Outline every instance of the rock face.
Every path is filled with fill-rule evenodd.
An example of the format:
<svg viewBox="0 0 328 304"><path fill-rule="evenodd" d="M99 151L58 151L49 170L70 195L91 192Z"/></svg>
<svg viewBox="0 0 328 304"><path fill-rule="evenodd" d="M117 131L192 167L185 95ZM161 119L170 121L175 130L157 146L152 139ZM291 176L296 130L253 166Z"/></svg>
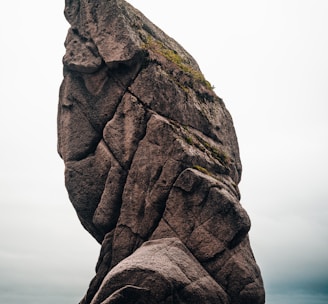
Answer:
<svg viewBox="0 0 328 304"><path fill-rule="evenodd" d="M64 79L61 86L58 113L58 150L65 163L65 180L70 199L83 226L102 246L94 278L81 304L136 303L211 303L250 304L264 303L264 290L260 272L251 250L248 237L251 222L239 202L239 185L241 170L237 140L231 118L222 100L215 95L193 58L176 42L160 30L138 11L123 0L66 0L65 15L71 26L65 43L66 51L64 58Z"/></svg>

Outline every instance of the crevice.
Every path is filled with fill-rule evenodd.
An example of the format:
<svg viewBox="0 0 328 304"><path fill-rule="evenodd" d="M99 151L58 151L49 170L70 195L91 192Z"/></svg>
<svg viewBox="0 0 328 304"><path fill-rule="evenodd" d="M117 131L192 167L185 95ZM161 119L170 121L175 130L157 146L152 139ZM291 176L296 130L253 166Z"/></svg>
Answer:
<svg viewBox="0 0 328 304"><path fill-rule="evenodd" d="M131 254L137 249L145 242L147 241L147 238L144 238L142 235L135 231L129 226L125 224L120 223L118 226L116 226L115 230L120 229L120 233L119 235L115 235L115 239L119 239L121 234L122 233L124 229L128 229L135 238L135 241L131 249L134 249L129 253Z"/></svg>
<svg viewBox="0 0 328 304"><path fill-rule="evenodd" d="M73 97L71 97L71 100L78 109L78 110L83 117L84 117L91 127L95 133L99 136L95 136L97 137L93 139L92 143L89 148L84 151L82 151L73 159L71 159L70 158L66 161L80 161L90 156L94 155L95 152L100 142L101 142L102 136L98 131L89 118L82 110L79 100L78 100Z"/></svg>
<svg viewBox="0 0 328 304"><path fill-rule="evenodd" d="M154 204L154 202L152 202L151 206L155 209L158 214L157 218L155 218L151 227L150 228L148 233L146 237L148 239L147 240L151 238L151 236L158 226L160 222L163 218L165 210L166 210L167 202L172 190L173 190L173 186L176 181L178 178L181 172L178 172L175 178L173 179L169 189L166 193L160 200L161 201L155 203L159 203L158 206ZM157 183L154 183L154 187L156 184Z"/></svg>
<svg viewBox="0 0 328 304"><path fill-rule="evenodd" d="M166 217L162 216L161 219L171 230L180 241L184 244L186 244L181 240L180 236L170 224L165 218ZM188 250L190 250L189 247Z"/></svg>
<svg viewBox="0 0 328 304"><path fill-rule="evenodd" d="M119 165L122 170L123 171L127 171L117 158L116 158L114 153L113 152L110 147L103 138L102 138L99 143L102 142L103 142L104 145L110 154L113 158L115 162Z"/></svg>
<svg viewBox="0 0 328 304"><path fill-rule="evenodd" d="M144 139L147 133L147 126L150 119L150 115L149 115L148 111L145 111L144 120L145 118L145 126L142 133L141 134L136 140L136 147L132 154L131 155L130 160L125 164L120 163L120 166L125 170L128 172L129 172L133 163L134 159L139 147L139 143ZM109 147L107 144L107 143L105 144ZM115 159L119 162L116 158Z"/></svg>
<svg viewBox="0 0 328 304"><path fill-rule="evenodd" d="M72 28L72 31L74 35L75 35L80 39L81 39L82 42L88 42L89 40L92 41L92 40L90 37L89 39L80 34L78 29L76 28Z"/></svg>
<svg viewBox="0 0 328 304"><path fill-rule="evenodd" d="M116 158L104 140L103 141L104 145L108 151L108 152L115 161L119 167L122 172L120 175L119 181L117 181L119 184L118 190L119 192L115 202L112 203L114 203L116 208L113 209L115 209L113 217L111 220L111 222L110 226L106 227L100 227L96 226L99 231L104 235L108 233L116 227L118 222L119 217L121 212L120 211L122 206L122 202L123 194L126 183L127 177L128 177L128 173ZM106 189L108 179L111 172L111 168L114 166L111 166L108 171L107 174L104 185L99 202L93 213L92 218L94 218L96 212L102 199Z"/></svg>
<svg viewBox="0 0 328 304"><path fill-rule="evenodd" d="M235 248L236 246L240 244L249 231L249 229L248 227L244 227L238 231L234 236L232 240L228 243L228 248L231 249Z"/></svg>
<svg viewBox="0 0 328 304"><path fill-rule="evenodd" d="M205 137L211 138L211 141L213 141L213 138L206 136L202 131L191 126L190 125L186 126L181 125L179 122L161 112L157 112L153 110L150 106L146 104L137 96L133 92L128 89L127 91L138 100L138 102L142 104L145 110L155 114L167 120L171 125L175 126L177 133L180 137L186 139L188 143L188 138L186 138L184 133L188 132L192 134L194 138L198 141L197 144L192 143L191 145L198 149L200 151L206 154L213 159L216 165L214 166L219 166L220 163L220 168L218 168L214 171L218 171L219 174L223 174L228 175L229 171L225 162L227 158L226 154L224 152L220 153L220 151L207 143L206 142L198 133L200 133ZM216 138L218 142L215 143L223 145L222 141ZM188 130L189 127L192 130Z"/></svg>
<svg viewBox="0 0 328 304"><path fill-rule="evenodd" d="M124 91L122 95L123 96L125 95L128 90L129 86L133 83L138 76L141 71L142 71L142 67L136 72L135 76L130 79L127 83L122 82L121 79L116 75L122 73L126 76L128 73L123 73L125 71L123 70L129 70L129 68L132 68L128 66L124 63L117 63L117 66L108 70L109 75L119 87L121 87Z"/></svg>
<svg viewBox="0 0 328 304"><path fill-rule="evenodd" d="M214 187L210 187L206 193L206 194L199 205L199 206L203 207L206 202L207 202L211 188L215 188ZM200 214L197 214L193 213L193 215L195 219L199 219L200 218ZM197 226L194 226L194 230L200 226L204 224L204 221L203 223L199 222L201 223Z"/></svg>
<svg viewBox="0 0 328 304"><path fill-rule="evenodd" d="M98 137L98 141L95 143L94 148L89 151L83 155L82 155L77 159L76 160L78 161L83 159L95 152L96 149L101 140L103 140L103 133L106 126L113 118L117 112L117 110L121 103L126 93L129 93L136 98L144 108L146 108L146 113L148 110L148 109L145 104L144 104L135 96L129 91L129 85L125 87L113 76L112 75L112 79L119 85L124 89L124 91L119 99L119 103L118 101L113 111L113 114L110 119L109 118L100 131L96 127L91 121L91 120L82 109L78 100L74 98L74 100L78 107L80 111L87 120L95 132L99 135ZM119 164L122 168L128 171L129 171L130 164L128 168L127 168L116 158L114 153L111 150L108 144L104 141L105 144L108 149L113 157ZM147 125L144 132L138 141L140 142L144 137L146 134ZM146 119L146 126L148 122L150 117L145 117ZM134 79L132 79L130 83L132 83L134 80L138 75L136 75ZM131 163L133 158L132 156L131 160L130 165ZM138 73L142 70L140 69ZM147 116L147 112L145 115L146 116ZM135 153L138 150L136 149ZM101 131L101 136L100 134Z"/></svg>
<svg viewBox="0 0 328 304"><path fill-rule="evenodd" d="M211 257L201 262L202 263L211 263L216 261L220 259L222 259L222 258L226 253L226 249L224 249L220 251L215 254Z"/></svg>

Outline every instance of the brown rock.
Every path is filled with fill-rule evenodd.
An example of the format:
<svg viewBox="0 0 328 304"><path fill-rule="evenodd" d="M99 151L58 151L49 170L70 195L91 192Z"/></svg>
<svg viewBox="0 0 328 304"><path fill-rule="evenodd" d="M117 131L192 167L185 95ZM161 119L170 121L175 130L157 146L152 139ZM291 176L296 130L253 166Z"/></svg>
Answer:
<svg viewBox="0 0 328 304"><path fill-rule="evenodd" d="M204 269L178 238L163 238L159 240L146 242L131 255L116 266L107 274L91 303L93 304L108 303L207 303L217 304L229 303L228 297L226 293Z"/></svg>
<svg viewBox="0 0 328 304"><path fill-rule="evenodd" d="M65 15L71 26L65 43L66 51L64 58L64 79L61 87L58 114L58 150L65 163L65 181L70 198L82 224L102 245L95 276L82 303L249 303L256 304L264 303L264 291L260 272L252 253L248 238L250 223L247 214L240 204L238 185L241 173L238 145L231 117L222 100L216 96L200 71L196 62L179 44L166 35L138 11L123 0L66 0Z"/></svg>

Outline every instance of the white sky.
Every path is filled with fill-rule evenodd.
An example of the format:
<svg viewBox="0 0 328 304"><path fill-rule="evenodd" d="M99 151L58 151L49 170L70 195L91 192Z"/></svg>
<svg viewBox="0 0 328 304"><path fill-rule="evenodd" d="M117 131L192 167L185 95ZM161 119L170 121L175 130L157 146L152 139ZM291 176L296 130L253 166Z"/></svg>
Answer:
<svg viewBox="0 0 328 304"><path fill-rule="evenodd" d="M224 100L233 117L239 141L244 174L241 184L242 203L249 214L253 224L250 235L253 251L261 269L267 291L267 303L327 303L328 259L328 187L326 175L328 171L328 102L328 0L204 0L200 2L191 0L134 0L130 2L189 51L198 62L206 78L215 86L217 94ZM0 9L0 130L1 148L0 169L0 303L25 303L75 303L82 297L93 275L100 247L81 226L67 198L63 177L63 165L56 151L56 117L59 87L62 77L63 44L68 26L63 16L64 1L2 1ZM327 294L323 296L311 297L315 292Z"/></svg>

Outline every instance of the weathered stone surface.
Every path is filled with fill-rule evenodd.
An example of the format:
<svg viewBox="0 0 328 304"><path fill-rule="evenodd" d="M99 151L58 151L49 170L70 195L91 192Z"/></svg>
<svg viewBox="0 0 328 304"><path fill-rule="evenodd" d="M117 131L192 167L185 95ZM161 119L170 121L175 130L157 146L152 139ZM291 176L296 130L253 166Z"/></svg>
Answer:
<svg viewBox="0 0 328 304"><path fill-rule="evenodd" d="M146 242L130 256L117 265L107 274L94 298L91 304L105 303L135 303L137 299L141 303L229 303L228 296L221 286L206 272L200 264L178 238L162 238L158 240ZM116 300L120 297L120 301Z"/></svg>
<svg viewBox="0 0 328 304"><path fill-rule="evenodd" d="M102 245L94 279L81 303L203 303L256 304L264 303L264 290L260 272L252 253L248 238L250 220L239 202L238 184L241 176L241 165L236 137L231 117L222 100L213 92L194 59L176 42L151 23L146 17L123 0L66 0L65 15L71 25L65 42L64 79L61 87L58 114L58 150L65 163L65 181L70 198L82 224Z"/></svg>

